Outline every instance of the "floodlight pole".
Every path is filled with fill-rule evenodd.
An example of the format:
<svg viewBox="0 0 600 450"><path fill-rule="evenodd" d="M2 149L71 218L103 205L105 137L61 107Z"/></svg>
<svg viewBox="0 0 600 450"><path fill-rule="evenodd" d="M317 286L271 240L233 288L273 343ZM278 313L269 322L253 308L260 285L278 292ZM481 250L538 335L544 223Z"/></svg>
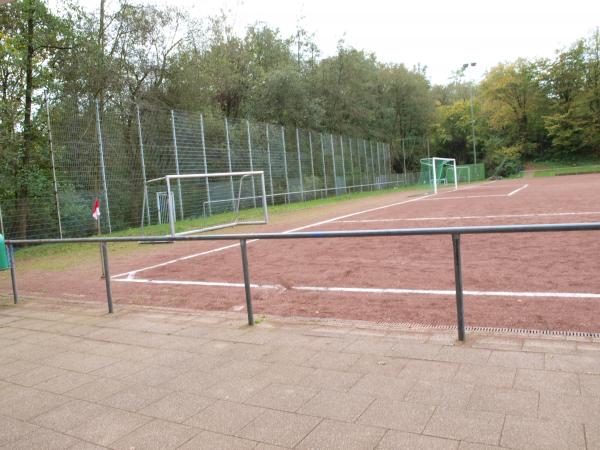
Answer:
<svg viewBox="0 0 600 450"><path fill-rule="evenodd" d="M475 127L474 129L475 121L474 115L473 96L473 86L471 82L469 86L470 94L470 108L471 118L472 140L473 152L474 164L477 164L476 148ZM469 66L473 67L476 66L477 62L473 62L469 64L467 63L463 64L462 70L463 76L465 71Z"/></svg>

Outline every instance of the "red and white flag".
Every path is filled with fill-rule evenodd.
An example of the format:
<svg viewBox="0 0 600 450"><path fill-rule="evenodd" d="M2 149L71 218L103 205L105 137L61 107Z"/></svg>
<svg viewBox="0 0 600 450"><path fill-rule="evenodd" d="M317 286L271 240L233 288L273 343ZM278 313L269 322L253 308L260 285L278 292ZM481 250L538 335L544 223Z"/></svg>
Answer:
<svg viewBox="0 0 600 450"><path fill-rule="evenodd" d="M100 216L100 206L99 201L100 200L96 199L94 205L92 213L92 216L95 220L99 220Z"/></svg>

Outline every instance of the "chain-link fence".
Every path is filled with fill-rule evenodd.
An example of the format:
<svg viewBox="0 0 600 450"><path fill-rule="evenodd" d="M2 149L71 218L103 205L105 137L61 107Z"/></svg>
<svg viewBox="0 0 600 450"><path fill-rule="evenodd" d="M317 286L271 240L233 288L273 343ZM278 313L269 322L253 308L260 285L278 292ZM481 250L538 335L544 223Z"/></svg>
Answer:
<svg viewBox="0 0 600 450"><path fill-rule="evenodd" d="M304 201L355 192L380 189L414 181L408 174L392 174L389 144L385 143L315 131L206 115L198 112L176 111L140 105L109 107L93 101L78 103L59 103L48 109L49 150L52 163L52 186L48 187L48 197L0 203L0 225L6 236L12 238L81 237L101 232L110 233L140 226L142 219L145 182L150 179L177 174L195 174L257 170L264 171L267 198L270 205ZM99 223L92 219L91 210L96 198L100 199L101 219Z"/></svg>

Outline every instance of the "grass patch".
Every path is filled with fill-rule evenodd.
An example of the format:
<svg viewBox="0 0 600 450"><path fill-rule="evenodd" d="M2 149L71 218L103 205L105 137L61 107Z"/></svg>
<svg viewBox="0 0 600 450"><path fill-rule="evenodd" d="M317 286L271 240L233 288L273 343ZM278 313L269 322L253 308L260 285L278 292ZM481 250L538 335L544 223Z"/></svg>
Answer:
<svg viewBox="0 0 600 450"><path fill-rule="evenodd" d="M594 165L586 165L566 167L565 166L552 168L548 168L543 170L537 170L533 173L535 177L546 177L551 176L570 175L587 174L596 173L600 173L600 164L596 164Z"/></svg>

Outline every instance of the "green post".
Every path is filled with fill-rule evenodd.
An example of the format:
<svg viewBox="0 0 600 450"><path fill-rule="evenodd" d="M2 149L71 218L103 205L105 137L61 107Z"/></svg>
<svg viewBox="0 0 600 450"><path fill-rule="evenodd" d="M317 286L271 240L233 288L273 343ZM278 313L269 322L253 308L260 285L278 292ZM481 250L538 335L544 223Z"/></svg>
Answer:
<svg viewBox="0 0 600 450"><path fill-rule="evenodd" d="M4 237L1 233L0 236L0 271L9 269L10 265L6 247Z"/></svg>

